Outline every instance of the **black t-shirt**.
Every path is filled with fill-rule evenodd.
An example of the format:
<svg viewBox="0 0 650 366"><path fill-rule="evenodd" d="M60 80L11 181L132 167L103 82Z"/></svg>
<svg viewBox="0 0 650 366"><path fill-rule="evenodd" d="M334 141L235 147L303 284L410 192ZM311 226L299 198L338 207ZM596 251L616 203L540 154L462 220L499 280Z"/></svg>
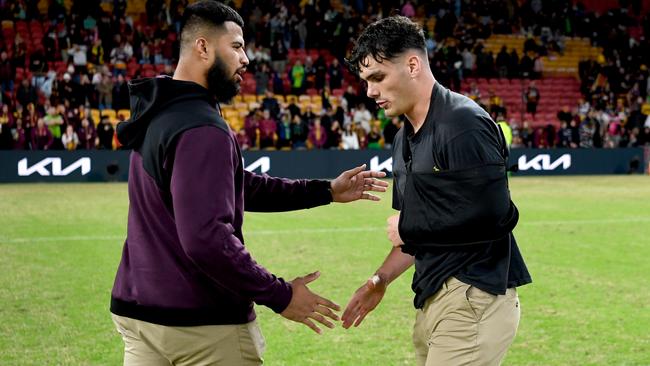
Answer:
<svg viewBox="0 0 650 366"><path fill-rule="evenodd" d="M453 92L436 83L433 89L429 110L424 123L415 135L410 122L405 123L395 137L393 148L393 209L400 210L406 179L406 168L402 152L404 135L408 136L411 151L413 172L429 172L461 169L479 166L485 164L503 162L500 136L495 132L494 123L488 114L469 98ZM509 241L496 242L471 248L455 249L446 248L421 250L415 254L415 270L412 287L415 294L414 304L416 308L422 308L427 298L436 293L447 278L453 276L466 283L493 294L505 294L506 289L523 285L531 282L531 278L518 248L514 236L511 232L509 245L503 245Z"/></svg>

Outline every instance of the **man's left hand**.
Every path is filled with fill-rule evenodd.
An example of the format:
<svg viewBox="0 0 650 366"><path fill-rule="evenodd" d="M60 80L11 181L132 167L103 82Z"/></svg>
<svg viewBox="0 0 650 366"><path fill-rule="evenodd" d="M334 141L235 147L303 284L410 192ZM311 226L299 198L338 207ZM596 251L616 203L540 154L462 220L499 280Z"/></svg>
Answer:
<svg viewBox="0 0 650 366"><path fill-rule="evenodd" d="M338 177L331 182L331 189L333 201L345 203L361 199L366 199L376 201L381 199L368 191L385 192L389 184L376 178L386 177L386 172L365 171L366 163L360 166L344 172Z"/></svg>
<svg viewBox="0 0 650 366"><path fill-rule="evenodd" d="M399 224L400 214L390 216L387 220L387 237L391 242L393 246L397 248L404 244L404 243L399 234L398 228Z"/></svg>

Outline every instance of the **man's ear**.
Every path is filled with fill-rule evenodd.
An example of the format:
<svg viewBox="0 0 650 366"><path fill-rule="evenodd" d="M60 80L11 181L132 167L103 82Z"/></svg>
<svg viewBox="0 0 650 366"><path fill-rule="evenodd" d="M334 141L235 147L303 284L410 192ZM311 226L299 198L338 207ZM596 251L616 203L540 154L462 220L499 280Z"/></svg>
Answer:
<svg viewBox="0 0 650 366"><path fill-rule="evenodd" d="M196 39L194 44L194 48L197 53L203 60L207 60L209 56L207 49L208 49L208 44L207 40L203 37L200 37Z"/></svg>
<svg viewBox="0 0 650 366"><path fill-rule="evenodd" d="M420 56L414 53L408 55L406 61L409 75L412 79L416 77L421 71L422 64Z"/></svg>

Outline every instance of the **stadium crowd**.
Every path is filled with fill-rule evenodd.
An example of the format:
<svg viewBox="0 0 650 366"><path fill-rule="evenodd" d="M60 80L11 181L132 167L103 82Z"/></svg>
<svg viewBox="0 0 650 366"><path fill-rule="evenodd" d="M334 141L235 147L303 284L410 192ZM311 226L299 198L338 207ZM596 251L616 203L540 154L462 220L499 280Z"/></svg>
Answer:
<svg viewBox="0 0 650 366"><path fill-rule="evenodd" d="M241 113L222 105L243 149L375 149L390 148L394 135L403 123L399 118L387 118L366 95L362 84L346 70L344 58L352 40L364 26L380 17L396 13L422 20L431 67L437 80L445 86L468 95L490 112L495 120L511 125L513 147L565 147L572 148L644 146L650 143L650 42L645 36L650 33L650 17L640 15L638 0L602 15L571 1L543 2L539 0L515 1L491 0L467 1L245 1L233 2L246 21L247 53L251 63L241 91L257 95L252 103L239 103ZM113 149L118 147L114 134L114 122L129 118L128 80L173 73L177 57L180 16L187 0L148 0L140 13L127 12L127 0L72 1L68 10L60 0L0 1L2 36L0 44L0 149ZM566 103L551 121L536 117L538 102L545 97L533 80L547 78L542 58L546 56L562 57L566 50L566 40L572 37L588 38L593 45L603 49L597 57L581 60L577 71L582 99L574 105ZM521 79L521 111L509 111L501 97L492 92L485 96L471 79ZM485 40L496 34L525 35L522 54L505 46L495 55L485 47Z"/></svg>

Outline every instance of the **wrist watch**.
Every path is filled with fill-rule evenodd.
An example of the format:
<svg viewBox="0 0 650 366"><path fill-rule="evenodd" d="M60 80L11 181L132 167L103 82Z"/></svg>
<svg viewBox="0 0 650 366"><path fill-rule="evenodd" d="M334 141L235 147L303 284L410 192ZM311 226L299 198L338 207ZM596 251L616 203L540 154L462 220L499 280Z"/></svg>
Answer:
<svg viewBox="0 0 650 366"><path fill-rule="evenodd" d="M371 278L372 283L376 286L381 282L381 279L378 274L374 274Z"/></svg>

